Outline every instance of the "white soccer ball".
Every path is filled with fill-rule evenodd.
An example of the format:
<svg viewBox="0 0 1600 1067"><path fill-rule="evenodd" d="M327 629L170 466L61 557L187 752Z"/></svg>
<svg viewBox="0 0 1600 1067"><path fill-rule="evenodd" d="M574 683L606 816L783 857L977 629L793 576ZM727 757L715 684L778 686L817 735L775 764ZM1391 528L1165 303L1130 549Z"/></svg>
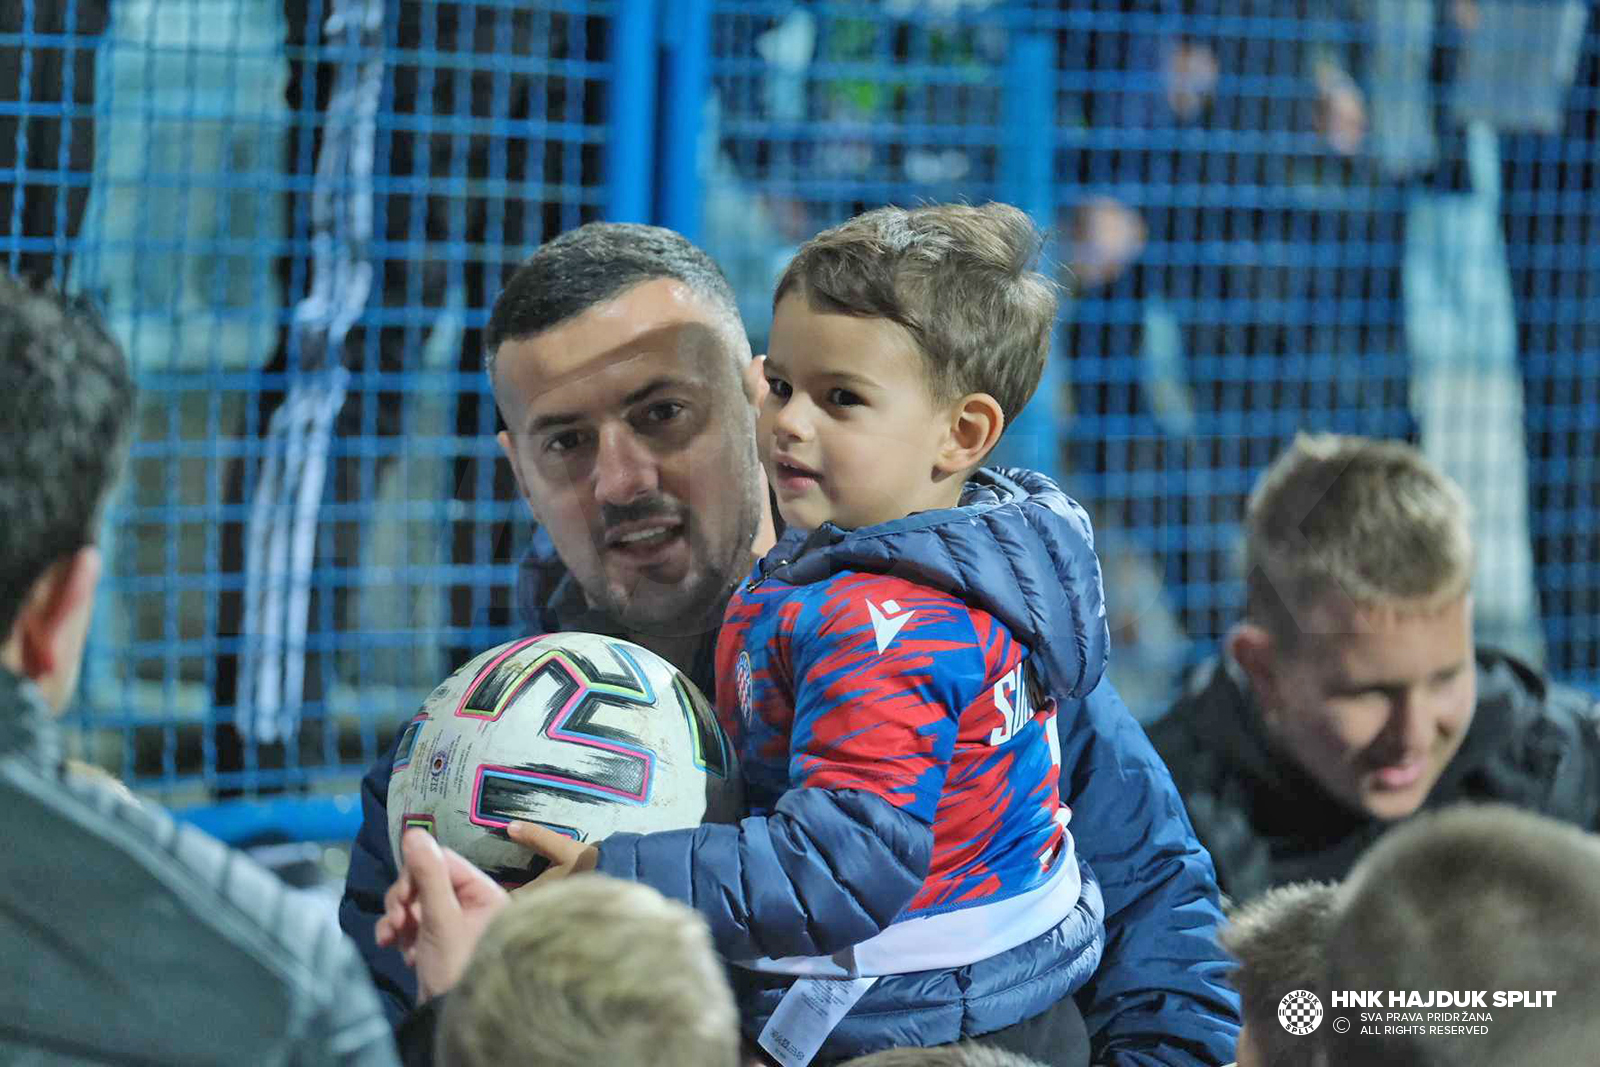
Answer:
<svg viewBox="0 0 1600 1067"><path fill-rule="evenodd" d="M481 653L436 688L401 734L388 793L390 841L398 859L400 836L407 827L419 826L506 885L526 881L534 855L507 838L504 828L512 820L533 821L584 842L599 841L616 832L652 832L736 820L743 814L742 785L733 751L704 695L679 671L651 651L621 639L571 632L520 639Z"/></svg>

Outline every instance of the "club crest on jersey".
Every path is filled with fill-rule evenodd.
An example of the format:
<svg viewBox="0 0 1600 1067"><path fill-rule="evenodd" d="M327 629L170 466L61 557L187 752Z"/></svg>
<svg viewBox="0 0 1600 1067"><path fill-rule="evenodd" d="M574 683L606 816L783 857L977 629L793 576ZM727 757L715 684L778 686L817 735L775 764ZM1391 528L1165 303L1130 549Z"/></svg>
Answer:
<svg viewBox="0 0 1600 1067"><path fill-rule="evenodd" d="M747 651L741 651L736 663L735 682L740 715L744 723L749 724L753 716L753 679L751 659Z"/></svg>

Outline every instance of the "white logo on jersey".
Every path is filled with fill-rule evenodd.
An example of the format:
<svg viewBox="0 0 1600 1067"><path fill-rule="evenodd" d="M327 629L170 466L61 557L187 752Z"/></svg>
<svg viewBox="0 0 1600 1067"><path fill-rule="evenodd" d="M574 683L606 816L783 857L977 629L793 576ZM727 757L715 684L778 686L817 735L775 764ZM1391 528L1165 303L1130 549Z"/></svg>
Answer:
<svg viewBox="0 0 1600 1067"><path fill-rule="evenodd" d="M915 611L900 612L898 604L894 600L885 601L881 608L868 599L866 603L870 614L875 636L877 651L881 654L915 613Z"/></svg>
<svg viewBox="0 0 1600 1067"><path fill-rule="evenodd" d="M1002 725L992 729L988 743L992 746L997 746L1005 743L1033 718L1034 711L1031 698L1024 674L1024 665L1020 663L993 685L993 693L996 709L1002 717Z"/></svg>

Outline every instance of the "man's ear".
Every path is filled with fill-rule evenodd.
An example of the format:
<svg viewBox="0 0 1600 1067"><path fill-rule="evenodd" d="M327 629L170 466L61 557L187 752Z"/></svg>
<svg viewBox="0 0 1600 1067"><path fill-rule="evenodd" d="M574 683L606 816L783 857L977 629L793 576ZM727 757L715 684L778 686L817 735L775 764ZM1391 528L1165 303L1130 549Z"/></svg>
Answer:
<svg viewBox="0 0 1600 1067"><path fill-rule="evenodd" d="M78 658L82 655L82 638L102 568L101 553L91 544L56 562L37 579L17 618L13 630L21 672L24 677L41 682L60 676L76 679Z"/></svg>
<svg viewBox="0 0 1600 1067"><path fill-rule="evenodd" d="M753 408L758 409L771 389L765 378L764 367L766 355L753 356L742 371L742 384L747 399Z"/></svg>
<svg viewBox="0 0 1600 1067"><path fill-rule="evenodd" d="M496 439L513 472L519 491L536 521L540 521L538 511L533 502L533 497L530 493L520 465L520 459L514 443L507 431L502 430L497 433Z"/></svg>
<svg viewBox="0 0 1600 1067"><path fill-rule="evenodd" d="M1244 672L1263 714L1270 717L1281 704L1281 687L1278 658L1279 654L1272 635L1267 629L1255 623L1243 622L1234 626L1225 638L1225 646L1228 653Z"/></svg>
<svg viewBox="0 0 1600 1067"><path fill-rule="evenodd" d="M935 468L945 474L956 474L977 467L998 442L1005 423L1004 413L997 401L987 393L974 393L962 397L952 406L948 433L936 461Z"/></svg>

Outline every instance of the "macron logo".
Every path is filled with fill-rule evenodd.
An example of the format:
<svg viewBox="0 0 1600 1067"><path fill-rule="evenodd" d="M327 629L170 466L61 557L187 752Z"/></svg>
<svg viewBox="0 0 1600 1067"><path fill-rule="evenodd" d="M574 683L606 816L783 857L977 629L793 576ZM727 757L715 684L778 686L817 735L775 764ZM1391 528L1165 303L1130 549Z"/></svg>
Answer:
<svg viewBox="0 0 1600 1067"><path fill-rule="evenodd" d="M870 614L875 636L877 651L881 654L915 613L915 611L900 612L898 604L894 600L885 601L881 608L868 599L866 603Z"/></svg>

